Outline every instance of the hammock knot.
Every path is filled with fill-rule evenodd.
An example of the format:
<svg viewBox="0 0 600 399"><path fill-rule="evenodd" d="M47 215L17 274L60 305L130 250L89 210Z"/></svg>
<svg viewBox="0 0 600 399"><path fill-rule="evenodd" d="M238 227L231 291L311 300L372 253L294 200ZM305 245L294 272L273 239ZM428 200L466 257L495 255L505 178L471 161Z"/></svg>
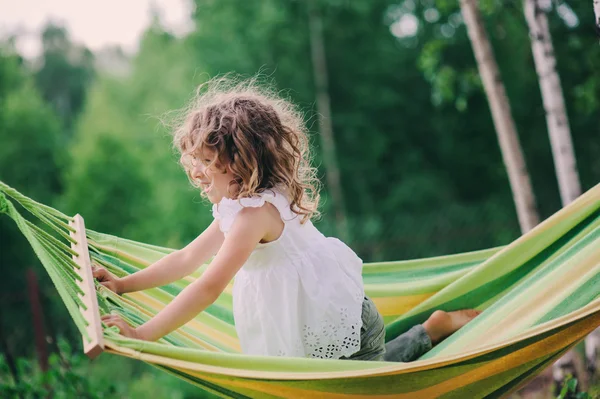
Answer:
<svg viewBox="0 0 600 399"><path fill-rule="evenodd" d="M0 214L9 212L8 211L8 204L7 200L5 196L1 191L0 193Z"/></svg>

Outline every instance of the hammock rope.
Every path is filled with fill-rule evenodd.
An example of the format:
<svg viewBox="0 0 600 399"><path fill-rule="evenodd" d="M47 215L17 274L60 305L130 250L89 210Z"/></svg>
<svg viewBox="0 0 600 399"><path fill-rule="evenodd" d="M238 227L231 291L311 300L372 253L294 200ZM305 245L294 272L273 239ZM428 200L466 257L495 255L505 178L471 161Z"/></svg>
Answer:
<svg viewBox="0 0 600 399"><path fill-rule="evenodd" d="M233 323L231 284L216 302L186 325L156 342L144 342L120 336L114 328L104 328L101 332L107 352L145 361L221 397L349 398L367 395L384 398L444 397L449 398L504 397L520 387L600 325L600 184L526 234L505 247L454 255L408 261L364 264L365 290L385 318L388 340L422 322L436 309L449 311L470 307L484 310L480 316L414 363L397 363L266 357L242 355ZM87 309L82 298L80 267L71 257L83 255L68 246L78 244L71 236L77 232L70 224L75 219L33 200L0 182L0 211L13 219L48 272L86 344L94 338L87 333L90 324L82 314ZM119 276L131 274L155 262L173 250L84 229L90 261ZM99 284L95 285L99 314L116 313L133 325L142 324L158 312L189 284L203 274L206 264L191 276L167 286L118 296ZM54 234L23 218L13 205L13 201L20 204Z"/></svg>

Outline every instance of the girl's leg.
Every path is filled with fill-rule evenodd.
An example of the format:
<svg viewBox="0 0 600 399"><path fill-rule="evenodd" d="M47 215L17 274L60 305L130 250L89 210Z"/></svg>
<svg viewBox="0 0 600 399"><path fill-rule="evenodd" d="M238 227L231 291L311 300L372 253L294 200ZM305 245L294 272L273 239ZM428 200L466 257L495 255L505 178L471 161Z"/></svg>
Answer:
<svg viewBox="0 0 600 399"><path fill-rule="evenodd" d="M414 326L408 331L400 335L386 344L386 351L384 357L384 361L397 362L408 362L413 361L427 352L432 349L433 343L422 324Z"/></svg>
<svg viewBox="0 0 600 399"><path fill-rule="evenodd" d="M386 345L386 352L384 357L385 361L406 362L414 361L427 352L435 345L459 329L470 321L480 313L480 311L474 310L463 310L452 312L438 311L434 312L426 322L421 325L417 325L413 327L405 333L390 341Z"/></svg>
<svg viewBox="0 0 600 399"><path fill-rule="evenodd" d="M362 325L360 334L361 342L361 347L359 351L351 355L348 359L355 360L384 361L383 357L385 350L385 326L382 318L374 304L368 297L365 296L362 307Z"/></svg>

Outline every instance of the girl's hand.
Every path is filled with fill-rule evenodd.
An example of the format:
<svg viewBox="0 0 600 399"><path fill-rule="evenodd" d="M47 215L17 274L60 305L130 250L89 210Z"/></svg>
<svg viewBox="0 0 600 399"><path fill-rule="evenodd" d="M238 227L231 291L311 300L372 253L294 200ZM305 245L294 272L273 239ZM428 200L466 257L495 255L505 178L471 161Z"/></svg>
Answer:
<svg viewBox="0 0 600 399"><path fill-rule="evenodd" d="M106 325L110 327L115 326L119 329L120 334L126 337L138 339L142 339L137 332L137 330L125 322L120 316L116 315L105 315L100 318Z"/></svg>
<svg viewBox="0 0 600 399"><path fill-rule="evenodd" d="M94 266L92 270L93 274L93 277L97 279L101 284L110 290L118 294L121 294L123 290L122 287L122 282L120 278L116 277L109 272L104 268Z"/></svg>
<svg viewBox="0 0 600 399"><path fill-rule="evenodd" d="M264 221L270 211L266 208L247 207L241 210L216 256L200 278L190 284L154 317L138 327L136 331L139 340L155 341L178 328L191 320L210 305L214 303L249 257L256 246L268 231L269 224Z"/></svg>

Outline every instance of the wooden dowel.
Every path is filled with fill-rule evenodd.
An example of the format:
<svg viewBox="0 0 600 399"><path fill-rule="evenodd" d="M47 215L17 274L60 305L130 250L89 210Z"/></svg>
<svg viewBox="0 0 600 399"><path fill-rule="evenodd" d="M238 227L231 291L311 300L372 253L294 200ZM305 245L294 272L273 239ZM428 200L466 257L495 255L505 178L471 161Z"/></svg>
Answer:
<svg viewBox="0 0 600 399"><path fill-rule="evenodd" d="M76 282L85 294L81 298L87 309L80 309L82 314L89 325L85 328L90 339L88 342L84 336L83 340L84 352L89 358L93 359L104 351L103 335L98 304L92 272L91 263L83 218L78 213L69 224L76 230L69 235L76 240L76 243L71 244L71 248L79 255L73 255L73 260L81 267L76 271L80 276L82 280Z"/></svg>

